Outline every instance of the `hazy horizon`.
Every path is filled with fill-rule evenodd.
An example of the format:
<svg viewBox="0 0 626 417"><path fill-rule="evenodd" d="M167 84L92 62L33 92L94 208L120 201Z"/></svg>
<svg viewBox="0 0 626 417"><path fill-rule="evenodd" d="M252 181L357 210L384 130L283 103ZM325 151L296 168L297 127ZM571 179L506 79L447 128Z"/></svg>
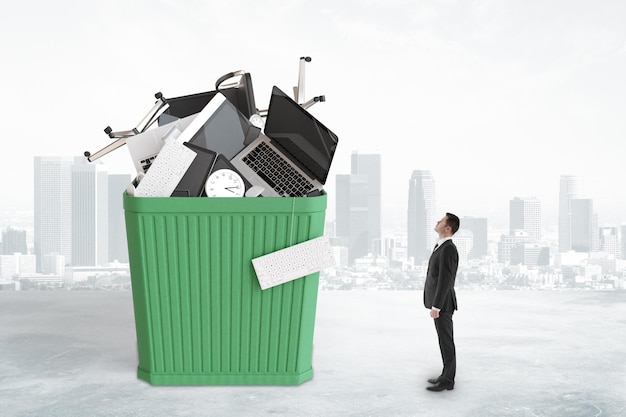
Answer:
<svg viewBox="0 0 626 417"><path fill-rule="evenodd" d="M437 200L437 205L442 212L449 211L457 213L461 217L471 217L488 218L489 231L502 230L509 230L509 202L515 198L535 197L535 195L512 195L508 199L498 200L492 196L490 201L497 203L488 213L481 211L466 212L462 204L445 207ZM382 228L395 229L399 227L406 227L408 204L408 178L407 180L407 189L404 195L400 194L396 196L397 200L392 205L385 198L388 190L382 189L383 198L382 205ZM558 225L558 184L553 197L547 202L539 200L541 207L542 231L546 232L552 230L556 233ZM619 207L610 207L604 212L599 212L595 200L589 193L585 193L586 197L594 200L594 213L599 215L599 225L618 225L626 223L626 211ZM0 226L11 226L12 224L8 216L33 212L32 196L29 205L20 208L12 207L0 207ZM334 178L329 178L325 188L329 192L326 218L331 221L335 218L333 189L335 184ZM385 177L385 165L383 159L382 168L382 176ZM135 172L124 172L133 178ZM102 159L94 163L103 164L108 168ZM121 173L112 170L110 174ZM61 156L68 157L68 155L49 155L53 156ZM30 190L32 195L33 189L31 185ZM437 183L437 178L435 178L435 188ZM125 152L125 147L120 149ZM584 184L586 178L582 178Z"/></svg>
<svg viewBox="0 0 626 417"><path fill-rule="evenodd" d="M509 230L509 202L516 197L533 197L537 195L512 195L508 198L500 200L490 197L494 205L487 213L483 211L475 211L467 212L462 203L451 206L443 207L440 202L436 200L437 206L441 212L451 211L457 213L461 218L470 217L487 218L489 231L502 230ZM404 195L400 194L396 196L397 200L392 205L384 196L389 194L386 189L382 189L383 198L382 205L382 228L395 229L406 226L408 209L408 178L407 181L407 189ZM558 222L558 185L553 197L546 205L545 201L540 200L541 208L542 229L544 233L551 230L557 232ZM594 213L599 215L599 225L615 225L626 224L626 209L619 207L604 207L605 211L600 213L592 195L585 193L586 197L594 200ZM11 226L12 224L8 216L33 212L32 195L30 203L21 208L13 207L0 207L0 226ZM327 220L334 220L335 216L334 198L333 191L335 183L334 178L329 178L325 188L329 192L327 212L326 216ZM385 177L385 166L383 160L382 176ZM125 173L134 178L135 173L130 171ZM69 155L47 155L51 156L62 156L66 157ZM94 163L103 164L102 159ZM110 174L121 173L112 170ZM435 177L435 187L438 182ZM32 185L29 190L33 193Z"/></svg>

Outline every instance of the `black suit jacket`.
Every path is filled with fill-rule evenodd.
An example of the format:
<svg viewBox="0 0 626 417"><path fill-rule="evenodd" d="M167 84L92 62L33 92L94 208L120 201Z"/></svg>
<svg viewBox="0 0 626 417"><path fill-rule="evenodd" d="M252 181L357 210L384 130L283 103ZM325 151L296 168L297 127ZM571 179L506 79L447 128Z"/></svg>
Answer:
<svg viewBox="0 0 626 417"><path fill-rule="evenodd" d="M452 311L457 310L457 302L454 287L459 258L457 249L452 240L447 240L436 250L433 253L430 257L424 286L424 306L429 309L436 307L444 311Z"/></svg>

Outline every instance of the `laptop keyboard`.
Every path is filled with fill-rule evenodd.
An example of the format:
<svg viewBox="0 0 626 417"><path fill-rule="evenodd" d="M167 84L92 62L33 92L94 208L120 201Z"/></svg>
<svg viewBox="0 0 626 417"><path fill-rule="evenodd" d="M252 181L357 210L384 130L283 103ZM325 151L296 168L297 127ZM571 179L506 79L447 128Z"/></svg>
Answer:
<svg viewBox="0 0 626 417"><path fill-rule="evenodd" d="M283 196L296 197L304 196L316 187L297 171L269 146L265 143L261 141L249 154L242 158L244 162L260 176L264 180L279 194Z"/></svg>
<svg viewBox="0 0 626 417"><path fill-rule="evenodd" d="M146 172L152 164L157 155L153 155L153 156L146 158L140 161L144 174Z"/></svg>

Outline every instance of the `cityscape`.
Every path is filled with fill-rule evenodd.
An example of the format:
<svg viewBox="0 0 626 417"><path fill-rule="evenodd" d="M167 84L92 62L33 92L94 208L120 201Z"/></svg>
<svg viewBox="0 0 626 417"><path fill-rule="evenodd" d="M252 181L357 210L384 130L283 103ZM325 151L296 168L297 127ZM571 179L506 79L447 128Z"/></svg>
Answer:
<svg viewBox="0 0 626 417"><path fill-rule="evenodd" d="M12 2L3 9L3 103L5 150L0 155L4 194L0 202L0 363L2 410L4 416L179 416L394 417L625 416L626 362L626 195L622 184L626 146L626 1L384 1L350 2L155 1L70 2ZM125 216L144 201L125 198L124 192L137 174L127 144L89 164L82 153L121 144L108 134L142 125L158 93L169 100L231 88L224 75L242 72L253 80L254 105L261 115L268 110L273 88L316 102L309 111L340 138L327 180L325 221L315 217L315 233L298 233L298 240L323 234L330 240L336 264L311 277L266 291L257 290L255 277L246 276L245 285L223 286L230 274L205 273L189 286L164 270L152 292L130 270L138 239L127 241ZM435 325L421 299L427 264L437 237L433 227L447 210L459 216L461 228L452 238L461 256L455 284L459 310L454 313L454 335L458 356L457 384L452 391L433 393L424 388L440 372L441 358ZM314 379L297 386L151 385L137 374L158 363L186 372L201 364L210 376L223 364L278 363L283 355L300 364L304 356L292 349L291 338L301 339L310 349ZM159 256L175 255L176 245L158 245ZM146 349L140 343L149 333L161 339ZM303 309L316 311L310 321L298 320ZM260 349L245 349L245 331ZM262 329L266 318L279 318L281 324ZM281 234L292 223L281 210ZM302 296L288 290L302 287L312 290ZM263 229L265 251L273 241ZM312 57L303 72L300 57ZM184 347L183 355L173 353L175 344ZM134 219L127 223L135 231L141 223ZM142 320L139 309L154 313ZM143 282L155 283L151 270ZM205 292L219 291L217 302Z"/></svg>
<svg viewBox="0 0 626 417"><path fill-rule="evenodd" d="M130 175L109 173L103 164L89 163L84 157L36 156L34 160L34 211L3 220L0 262L0 290L130 290L131 285L122 196L131 179ZM592 198L582 193L584 178L571 175L560 175L558 225L542 225L542 202L534 197L511 196L509 200L509 230L495 234L486 217L461 216L461 227L453 238L461 257L456 283L456 289L561 290L567 289L626 290L626 225L599 225ZM335 175L333 212L326 215L325 235L329 237L336 261L336 267L324 269L320 274L320 290L422 290L429 255L437 237L432 228L443 213L436 212L436 179L430 170L414 170L407 180L407 193L402 203L406 205L406 227L390 229L381 225L383 213L381 179L383 169L381 154L352 151L350 173Z"/></svg>

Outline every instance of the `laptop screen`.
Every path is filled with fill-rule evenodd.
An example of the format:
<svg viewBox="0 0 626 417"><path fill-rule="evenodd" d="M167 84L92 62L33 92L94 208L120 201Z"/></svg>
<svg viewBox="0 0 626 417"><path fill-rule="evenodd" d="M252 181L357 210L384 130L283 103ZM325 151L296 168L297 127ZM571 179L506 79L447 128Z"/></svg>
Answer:
<svg viewBox="0 0 626 417"><path fill-rule="evenodd" d="M270 138L273 144L277 146L288 155L306 172L324 184L327 178L338 141L338 137L292 99L274 85L272 92L264 130L265 135Z"/></svg>

